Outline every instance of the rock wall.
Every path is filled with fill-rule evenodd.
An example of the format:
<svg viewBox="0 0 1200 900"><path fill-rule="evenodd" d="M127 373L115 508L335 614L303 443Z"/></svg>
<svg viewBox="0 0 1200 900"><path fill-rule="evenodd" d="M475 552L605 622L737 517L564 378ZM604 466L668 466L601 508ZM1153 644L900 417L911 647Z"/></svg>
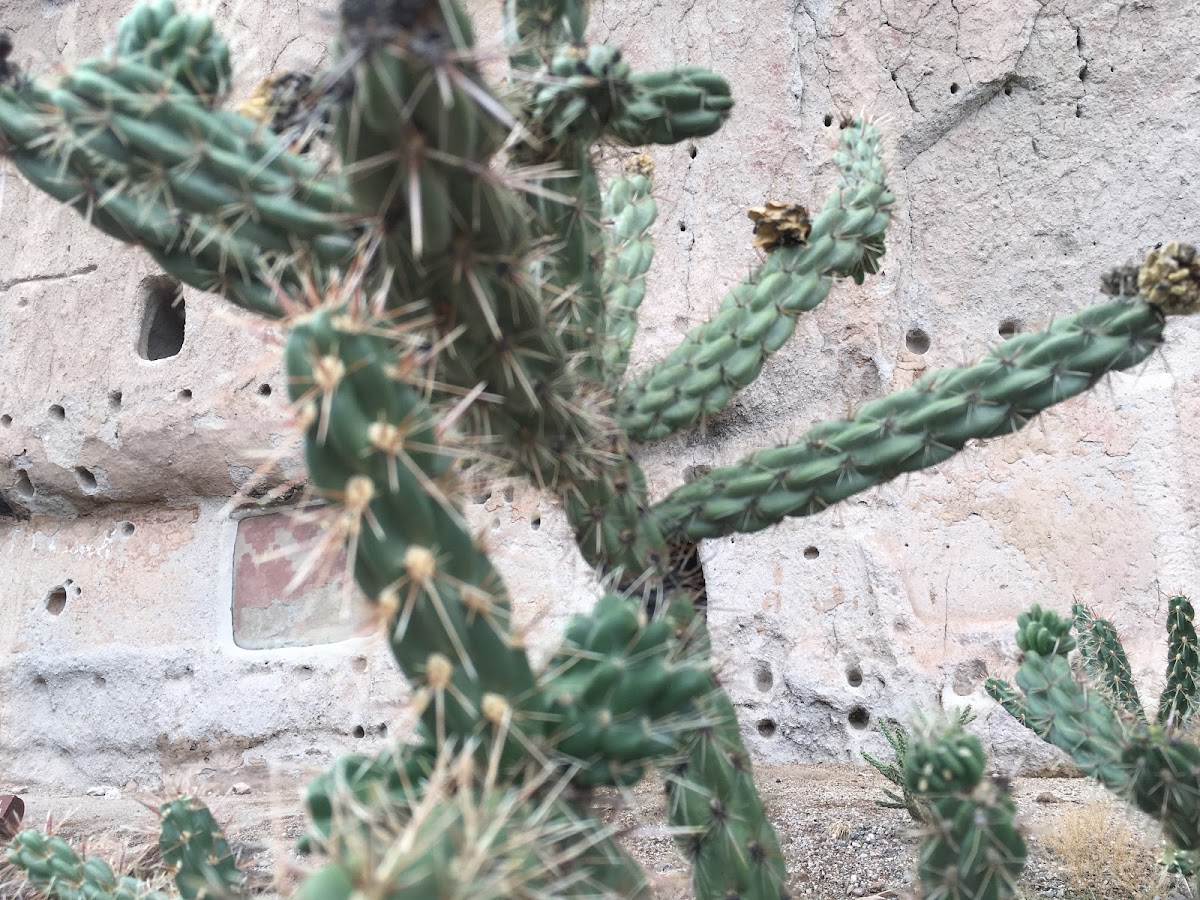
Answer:
<svg viewBox="0 0 1200 900"><path fill-rule="evenodd" d="M841 117L866 111L885 129L897 204L883 273L859 288L840 283L752 387L705 429L643 450L655 495L671 490L692 467L719 465L912 381L927 368L969 361L1004 336L1097 300L1097 274L1168 238L1198 239L1199 13L1189 2L885 0L878 2L596 2L593 39L620 44L638 69L699 62L729 76L739 105L720 135L656 152L656 254L633 369L663 356L755 262L745 210L771 197L818 205L833 176L829 160ZM288 486L303 470L287 435L276 331L188 289L181 308L145 257L100 235L7 172L0 208L0 769L4 780L152 785L175 776L210 779L250 766L296 770L378 741L386 726L402 727L405 687L333 559L307 576L288 539L316 534L302 514L257 523L227 502L260 469L264 490ZM973 702L998 765L1031 770L1057 761L983 696L981 679L1015 668L1014 616L1034 600L1061 608L1085 598L1120 626L1146 691L1160 686L1166 593L1200 585L1196 458L1200 445L1200 335L1194 322L1172 322L1167 347L1145 366L1051 412L1022 434L972 449L951 462L813 517L703 546L714 637L754 755L767 762L857 760L859 748L883 751L874 721ZM471 502L472 523L487 531L540 652L547 652L565 617L596 594L558 509L526 488L501 485ZM336 18L334 2L224 3L206 3L234 44L239 97L268 70L318 65ZM100 50L128 3L116 0L40 0L3 13L21 65L43 74ZM479 34L495 36L495 4L485 4Z"/></svg>

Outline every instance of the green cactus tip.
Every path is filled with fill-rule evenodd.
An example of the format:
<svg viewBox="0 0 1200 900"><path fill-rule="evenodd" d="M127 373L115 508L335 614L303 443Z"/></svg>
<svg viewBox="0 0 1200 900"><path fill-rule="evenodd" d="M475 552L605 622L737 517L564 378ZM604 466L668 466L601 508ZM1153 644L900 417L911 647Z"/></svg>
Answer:
<svg viewBox="0 0 1200 900"><path fill-rule="evenodd" d="M1051 610L1043 610L1038 604L1034 604L1029 611L1019 615L1018 620L1017 645L1024 652L1047 656L1054 654L1066 655L1075 648L1075 641L1071 634L1071 623Z"/></svg>

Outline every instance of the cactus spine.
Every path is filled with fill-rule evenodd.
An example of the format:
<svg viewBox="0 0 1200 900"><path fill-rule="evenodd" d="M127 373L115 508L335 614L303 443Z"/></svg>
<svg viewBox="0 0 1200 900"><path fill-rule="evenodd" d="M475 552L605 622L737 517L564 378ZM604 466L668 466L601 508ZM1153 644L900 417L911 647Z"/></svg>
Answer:
<svg viewBox="0 0 1200 900"><path fill-rule="evenodd" d="M0 87L0 150L34 184L117 238L140 245L178 279L289 326L285 360L314 495L329 502L332 541L347 547L356 580L387 626L393 656L414 686L420 721L414 746L340 761L308 793L313 825L304 845L330 857L301 891L305 897L444 890L494 897L530 891L642 897L646 879L586 808L588 787L632 784L653 766L667 782L670 817L694 866L697 898L786 897L780 846L761 806L732 705L712 674L706 626L682 571L688 545L705 537L763 528L950 457L970 440L1013 432L1042 410L1143 359L1162 342L1163 314L1188 314L1200 307L1200 272L1191 246L1172 243L1105 284L1123 297L1004 343L974 366L929 374L912 389L869 403L848 419L817 426L797 445L763 450L652 503L633 445L700 424L730 402L841 277L860 282L878 269L892 205L879 133L867 120L846 122L835 155L840 181L816 218L794 203L768 202L750 212L763 262L679 348L639 378L624 379L652 250L650 172L642 163L603 190L591 156L595 146L668 143L715 133L732 109L728 83L700 67L634 73L615 47L587 44L585 0L505 0L511 79L500 88L486 85L474 60L471 21L454 0L343 0L336 60L303 105L302 121L330 121L340 165L327 174L261 123L220 106L229 80L228 51L207 20L157 0L124 20L115 50L50 84L21 75ZM535 671L513 624L507 589L462 520L459 467L466 454L483 455L560 497L582 553L612 589L569 632L547 668ZM985 795L977 745L953 733L920 745L904 782L931 803L940 837L924 858L923 879L952 896L1001 896L1023 856L1005 800ZM1030 658L1043 659L1005 697L1033 726L1090 755L1097 772L1125 772L1096 732L1123 728L1098 700L1068 690L1060 623L1045 615L1029 621ZM1140 773L1143 795L1169 807L1188 799L1184 788L1155 789L1153 773L1187 769L1187 752L1160 740L1141 754L1158 766ZM226 848L214 839L178 855L179 872L197 862L204 885L234 886ZM1049 713L1047 676L1068 695L1069 714L1056 720ZM1195 643L1181 640L1176 685L1190 684Z"/></svg>

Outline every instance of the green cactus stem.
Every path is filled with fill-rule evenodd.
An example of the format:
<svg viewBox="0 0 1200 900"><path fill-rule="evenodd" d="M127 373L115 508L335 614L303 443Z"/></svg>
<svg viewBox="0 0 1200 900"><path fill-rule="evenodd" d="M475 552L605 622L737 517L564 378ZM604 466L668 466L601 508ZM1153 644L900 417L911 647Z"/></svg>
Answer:
<svg viewBox="0 0 1200 900"><path fill-rule="evenodd" d="M357 243L346 221L354 210L338 180L322 176L314 164L293 155L253 121L223 110L214 110L171 77L136 60L120 58L86 60L54 88L28 78L14 87L0 86L0 150L32 184L81 213L94 226L119 240L143 246L164 269L197 289L217 291L245 309L275 318L284 315L275 288L298 291L311 280L350 261Z"/></svg>
<svg viewBox="0 0 1200 900"><path fill-rule="evenodd" d="M352 753L337 759L330 769L317 776L306 788L305 799L310 825L298 843L300 853L310 854L321 850L336 858L369 842L373 818L410 807L437 766L437 748L425 733L419 743L402 746L389 746L373 757Z"/></svg>
<svg viewBox="0 0 1200 900"><path fill-rule="evenodd" d="M1159 308L1143 301L1100 304L1050 324L1045 330L1011 337L972 366L929 372L907 390L864 404L851 418L818 424L796 444L760 450L734 465L718 468L669 494L653 511L666 533L679 533L695 539L760 530L790 517L809 515L903 474L936 465L962 449L969 440L989 438L1021 429L1040 411L1090 388L1107 373L1135 366L1161 345L1164 322Z"/></svg>
<svg viewBox="0 0 1200 900"><path fill-rule="evenodd" d="M1189 598L1180 595L1170 597L1167 623L1168 635L1168 661L1165 687L1160 697L1157 715L1158 723L1163 726L1179 728L1187 724L1196 708L1200 691L1200 655L1197 650L1197 640L1194 624L1194 610Z"/></svg>
<svg viewBox="0 0 1200 900"><path fill-rule="evenodd" d="M1005 680L989 676L984 682L985 692L1022 725L1033 730L1033 725L1029 718L1027 706L1022 695ZM1045 737L1041 733L1036 732L1041 737Z"/></svg>
<svg viewBox="0 0 1200 900"><path fill-rule="evenodd" d="M1019 626L1017 642L1025 657L1015 679L1023 692L1026 719L1030 728L1045 740L1065 751L1088 776L1119 792L1127 786L1130 775L1121 761L1121 750L1127 730L1102 694L1091 690L1075 681L1067 656L1075 644L1069 633L1070 623L1049 611L1042 611L1035 605L1029 614L1021 614L1025 624Z"/></svg>
<svg viewBox="0 0 1200 900"><path fill-rule="evenodd" d="M1075 629L1078 639L1078 647L1086 669L1101 689L1107 693L1115 707L1126 712L1135 721L1146 724L1146 716L1133 682L1132 672L1122 644L1112 623L1105 619L1097 616L1084 604L1075 604L1073 608Z"/></svg>
<svg viewBox="0 0 1200 900"><path fill-rule="evenodd" d="M209 106L215 106L228 92L232 79L228 45L220 35L215 33L212 18L202 14L189 14L178 11L173 0L157 0L157 2L139 5L119 22L117 27L116 56L136 60L199 97Z"/></svg>
<svg viewBox="0 0 1200 900"><path fill-rule="evenodd" d="M176 886L183 900L219 900L241 896L245 880L219 826L206 806L195 797L181 797L163 804L159 811L161 820L159 846L164 864L174 875Z"/></svg>
<svg viewBox="0 0 1200 900"><path fill-rule="evenodd" d="M717 688L698 699L697 712L704 723L682 739L680 757L659 763L666 786L668 821L677 831L676 841L693 867L693 888L697 900L719 900L736 897L746 900L774 900L785 897L786 871L779 844L754 785L750 758L742 740L736 714L725 690ZM671 599L668 617L674 621L679 634L686 635L687 652L700 660L709 660L710 644L705 624L692 607L692 598L681 594Z"/></svg>
<svg viewBox="0 0 1200 900"><path fill-rule="evenodd" d="M617 141L634 147L657 144L672 144L713 134L724 124L733 106L729 84L720 75L698 66L685 66L665 71L634 74L630 80L631 96L622 113L611 125L610 132Z"/></svg>
<svg viewBox="0 0 1200 900"><path fill-rule="evenodd" d="M865 751L861 751L862 758L899 789L901 794L885 788L884 793L887 799L874 801L878 807L891 809L905 809L916 824L929 822L929 812L908 787L905 775L905 768L909 747L909 734L901 723L894 721L891 726L881 721L877 727L893 750L894 758L890 763L886 763ZM960 727L964 727L977 718L968 704L960 710L953 721Z"/></svg>
<svg viewBox="0 0 1200 900"><path fill-rule="evenodd" d="M918 852L919 896L925 900L1002 900L1015 896L1015 885L1026 860L1026 846L1015 821L1015 805L1008 795L983 778L985 757L979 741L955 727L937 736L922 737L913 743L905 761L906 787L928 807L932 819Z"/></svg>
<svg viewBox="0 0 1200 900"><path fill-rule="evenodd" d="M354 831L343 834L335 861L310 876L297 892L297 900L338 900L361 896L476 898L491 900L514 897L613 897L650 898L650 891L641 867L614 843L610 830L573 808L564 796L554 768L519 783L500 782L474 762L476 751L468 745L458 754L443 752L419 782L405 783L403 793L383 787L365 805L334 794L334 819L354 822Z"/></svg>
<svg viewBox="0 0 1200 900"><path fill-rule="evenodd" d="M401 380L407 371L421 371L411 358L398 355L377 332L387 326L324 309L294 322L285 352L291 396L306 412L305 453L312 484L320 493L338 501L337 535L349 542L356 581L389 622L392 651L403 670L421 693L426 727L439 741L495 729L501 733L538 726L519 717L524 706L537 700L534 677L521 642L512 630L510 602L502 581L468 531L459 511L455 483L455 459L440 446L434 415L415 388ZM508 739L506 759L518 759L524 752L521 740Z"/></svg>
<svg viewBox="0 0 1200 900"><path fill-rule="evenodd" d="M549 737L557 753L579 767L572 781L586 787L601 785L631 786L641 780L647 765L674 754L689 733L704 723L695 710L697 701L714 689L708 660L687 653L676 633L676 623L666 615L648 621L639 601L611 593L602 597L590 615L575 617L567 628L564 644L547 665L542 688L551 697Z"/></svg>
<svg viewBox="0 0 1200 900"><path fill-rule="evenodd" d="M835 277L849 277L860 283L867 272L876 272L894 197L887 191L879 133L872 125L857 120L842 131L835 159L840 181L819 215L792 240L774 247L758 270L726 296L714 318L690 331L680 346L626 386L618 396L618 416L627 433L635 440L659 439L694 426L722 410L734 395L757 378L766 360L794 334L797 317L822 303Z"/></svg>
<svg viewBox="0 0 1200 900"><path fill-rule="evenodd" d="M1159 820L1167 839L1183 851L1200 851L1200 748L1195 743L1170 735L1160 727L1152 726L1141 730L1128 741L1122 753L1122 761L1131 773L1130 794L1140 809Z"/></svg>
<svg viewBox="0 0 1200 900"><path fill-rule="evenodd" d="M470 58L472 39L469 22L457 3L419 3L420 12L394 22L372 4L356 4L343 10L344 44L355 57L353 101L336 116L337 142L355 198L385 236L382 261L391 272L390 306L396 316L431 309L447 348L439 357L439 378L465 392L481 386L496 402L474 404L472 431L495 440L489 449L510 459L539 485L554 491L577 478L591 478L607 461L613 427L598 405L581 396L562 340L549 326L540 287L526 270L537 254L527 222L527 207L488 167L506 132L508 112L481 84ZM395 36L389 43L373 39L380 29Z"/></svg>
<svg viewBox="0 0 1200 900"><path fill-rule="evenodd" d="M591 161L591 145L602 135L609 122L623 109L630 71L618 49L604 44L560 47L548 67L533 76L532 97L524 116L531 136L514 150L517 164L535 171L550 169L550 177L533 179L544 190L527 192L526 199L534 215L534 229L553 249L546 259L542 289L546 294L552 327L561 336L580 376L593 381L601 380L599 352L605 344L604 294L602 280L606 242L601 220L602 204L599 178Z"/></svg>
<svg viewBox="0 0 1200 900"><path fill-rule="evenodd" d="M555 50L565 44L579 44L583 42L590 4L589 0L504 0L505 39L510 51L510 63L515 71L534 69L549 62Z"/></svg>
<svg viewBox="0 0 1200 900"><path fill-rule="evenodd" d="M648 233L657 216L657 204L652 194L653 162L644 154L636 157L627 165L625 173L611 180L603 199L603 219L611 224L611 248L606 258L603 276L605 301L605 344L602 350L601 368L609 389L615 392L624 376L632 343L636 334L638 311L645 296L646 276L654 256L654 247Z"/></svg>
<svg viewBox="0 0 1200 900"><path fill-rule="evenodd" d="M1085 773L1159 820L1171 846L1168 857L1179 856L1185 876L1195 875L1190 854L1200 849L1200 746L1181 737L1178 729L1187 719L1178 710L1190 708L1194 689L1188 685L1189 669L1186 659L1194 640L1191 605L1183 596L1172 597L1167 621L1172 647L1168 661L1168 685L1160 701L1157 723L1148 725L1138 706L1122 644L1111 623L1097 617L1081 603L1074 606L1080 651L1090 675L1102 685L1098 692L1074 681L1067 655L1075 644L1066 633L1067 621L1037 607L1019 617L1017 643L1025 655L1016 678L1025 695L1017 695L1004 683L989 684L988 691L1009 709L1013 706L1025 725L1045 740L1067 752Z"/></svg>
<svg viewBox="0 0 1200 900"><path fill-rule="evenodd" d="M166 893L151 890L138 880L130 877L117 877L107 863L97 857L81 858L62 838L49 836L29 828L15 836L6 850L6 857L9 863L24 873L32 886L53 900L168 900Z"/></svg>

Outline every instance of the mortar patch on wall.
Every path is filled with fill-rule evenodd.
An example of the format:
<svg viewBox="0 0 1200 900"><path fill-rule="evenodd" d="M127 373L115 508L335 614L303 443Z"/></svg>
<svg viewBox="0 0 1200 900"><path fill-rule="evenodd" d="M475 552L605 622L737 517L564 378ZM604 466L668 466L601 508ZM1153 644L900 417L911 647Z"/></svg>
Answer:
<svg viewBox="0 0 1200 900"><path fill-rule="evenodd" d="M234 547L232 608L234 641L240 648L257 650L331 643L364 635L374 628L371 609L348 575L346 552L322 547L322 538L326 533L320 508L288 509L246 516L238 521Z"/></svg>

